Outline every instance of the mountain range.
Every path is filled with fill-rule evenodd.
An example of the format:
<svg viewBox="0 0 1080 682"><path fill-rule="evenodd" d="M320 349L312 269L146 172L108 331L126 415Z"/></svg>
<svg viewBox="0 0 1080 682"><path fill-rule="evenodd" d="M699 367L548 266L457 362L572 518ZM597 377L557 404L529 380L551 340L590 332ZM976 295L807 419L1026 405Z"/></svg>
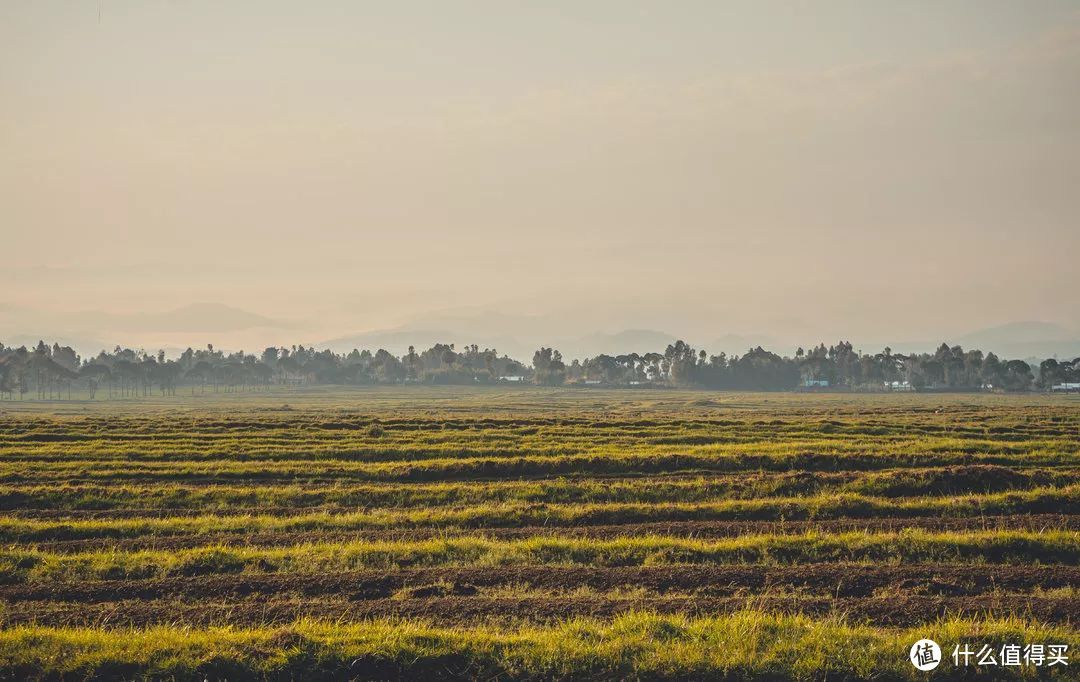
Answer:
<svg viewBox="0 0 1080 682"><path fill-rule="evenodd" d="M630 329L612 333L597 332L580 336L551 336L545 339L529 335L524 338L509 334L486 334L480 329L473 330L461 325L447 325L440 328L409 326L340 337L318 344L343 353L354 348L385 348L391 352L404 353L410 344L421 350L437 343L476 343L482 347L489 347L527 362L539 345L550 346L560 350L566 358L590 357L602 353L613 355L634 352L661 352L680 337L666 332L647 329ZM1068 359L1080 357L1080 334L1060 325L1044 322L1029 321L1012 323L976 330L956 337L892 343L856 344L864 352L874 352L888 345L896 352L932 352L942 343L993 352L1000 357L1037 360L1053 357ZM783 355L792 353L794 349L767 335L727 334L702 342L684 337L693 347L713 353L741 354L754 347L761 346ZM803 346L815 345L823 340L808 340ZM838 339L822 341L828 345Z"/></svg>
<svg viewBox="0 0 1080 682"><path fill-rule="evenodd" d="M396 354L404 354L410 345L422 350L436 343L452 343L459 347L473 343L528 362L539 346L551 346L570 359L606 354L660 352L680 338L710 354L741 354L758 345L787 356L799 345L806 347L848 338L863 352L876 352L887 345L900 353L932 351L943 342L995 353L1001 357L1039 361L1050 356L1065 359L1080 357L1080 333L1062 325L1043 321L1020 321L989 327L949 337L905 341L858 339L841 331L827 339L781 339L765 334L728 334L699 339L655 329L641 328L568 334L565 330L588 325L588 319L562 319L551 316L517 315L486 311L425 314L397 327L335 337L313 345L346 353L354 348L385 349ZM71 346L85 356L118 345L173 351L191 345L214 344L224 349L260 350L265 344L306 342L302 326L219 303L196 303L166 311L119 314L93 310L46 314L8 304L0 306L0 342L8 346L35 345L39 339ZM237 340L242 332L247 340L242 347Z"/></svg>

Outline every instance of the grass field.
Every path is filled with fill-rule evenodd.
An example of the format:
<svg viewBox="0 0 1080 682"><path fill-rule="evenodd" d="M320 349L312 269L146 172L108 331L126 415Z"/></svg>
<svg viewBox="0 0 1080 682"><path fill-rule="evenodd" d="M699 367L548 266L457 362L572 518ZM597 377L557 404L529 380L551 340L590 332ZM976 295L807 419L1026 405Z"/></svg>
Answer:
<svg viewBox="0 0 1080 682"><path fill-rule="evenodd" d="M1069 677L1080 665L958 668L948 659L933 673L918 672L907 660L908 646L925 636L939 641L947 659L955 644L1080 643L1080 399L1065 396L945 395L740 394L679 391L383 387L208 395L123 401L0 402L0 678L172 677L181 679L434 678L614 678L941 679L966 676Z"/></svg>

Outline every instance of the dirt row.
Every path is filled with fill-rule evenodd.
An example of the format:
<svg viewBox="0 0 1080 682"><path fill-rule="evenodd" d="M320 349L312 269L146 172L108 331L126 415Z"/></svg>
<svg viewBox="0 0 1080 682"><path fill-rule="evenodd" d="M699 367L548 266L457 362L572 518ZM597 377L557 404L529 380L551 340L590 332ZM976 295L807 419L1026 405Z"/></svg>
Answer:
<svg viewBox="0 0 1080 682"><path fill-rule="evenodd" d="M466 535L504 540L514 540L546 535L575 538L607 539L632 536L657 535L678 537L723 538L754 534L801 534L811 531L834 533L853 531L895 532L907 529L920 529L938 532L990 530L1040 531L1049 530L1080 530L1080 515L1039 515L995 516L960 518L937 517L856 519L844 519L813 521L687 521L583 526L535 526L512 528L401 528L359 531L333 531L201 534L170 537L143 537L124 539L97 538L93 539L25 542L40 549L55 552L76 552L110 549L133 551L145 549L174 550L215 545L270 547L320 542L337 543L352 541L413 541Z"/></svg>
<svg viewBox="0 0 1080 682"><path fill-rule="evenodd" d="M869 432L878 436L883 431L901 433L918 432L982 435L1066 433L1070 422L1045 412L1044 419L1032 422L1001 421L1001 415L988 415L981 410L950 409L946 415L939 409L919 409L906 405L893 410L863 409L823 415L819 408L802 409L792 405L776 407L781 412L740 412L738 404L709 402L705 404L687 403L688 407L727 408L730 412L722 416L706 412L681 416L666 413L659 417L606 411L576 415L556 414L506 416L493 413L458 416L445 413L421 416L394 414L360 414L324 416L315 408L297 410L286 406L278 409L266 408L230 417L218 415L164 418L154 415L132 417L81 415L60 419L53 417L11 416L0 419L0 436L13 440L48 441L71 439L158 439L163 437L200 438L230 437L262 433L293 433L365 430L376 422L385 429L408 432L492 430L516 431L543 428L590 428L606 431L644 430L677 427L692 431L773 429L803 432L825 429L848 429L855 434Z"/></svg>
<svg viewBox="0 0 1080 682"><path fill-rule="evenodd" d="M635 454L618 457L591 455L479 458L378 462L359 462L354 466L331 471L317 469L323 462L287 461L289 466L275 470L266 467L273 462L248 461L244 464L264 466L199 473L177 469L132 469L110 464L107 470L100 467L92 475L73 472L60 474L48 467L23 467L0 474L0 483L15 485L55 485L62 480L65 485L111 485L177 483L191 486L224 484L235 485L285 484L334 485L345 483L476 482L547 479L553 477L626 477L680 474L687 476L710 476L767 472L878 472L900 468L906 465L924 467L979 466L1016 467L1025 464L1043 469L1073 468L1076 464L1063 454L1001 454L977 453L932 453L904 456L888 454L834 454L806 453L790 455L750 454L719 458L698 454Z"/></svg>
<svg viewBox="0 0 1080 682"><path fill-rule="evenodd" d="M495 429L516 430L533 427L586 427L607 430L643 429L681 427L693 430L712 428L757 429L765 426L773 429L788 428L802 432L813 428L846 426L856 430L893 428L905 432L915 429L979 434L994 432L993 428L939 416L932 410L917 410L906 406L898 411L861 410L853 413L835 413L824 419L818 410L800 410L792 406L783 410L784 418L769 413L770 419L740 415L722 417L698 415L687 418L665 415L661 418L622 415L608 411L580 416L559 414L509 417L495 415L455 416L443 414L422 417L366 414L320 416L316 410L298 410L283 405L281 409L265 408L260 411L268 414L242 414L232 418L216 415L164 419L159 416L120 417L116 416L79 415L62 421L49 417L11 417L0 420L0 435L15 440L54 440L88 438L158 439L164 436L191 437L222 437L264 432L347 431L365 429L376 422L386 430L429 431ZM1059 429L1051 420L1037 423L1011 423L998 429L1005 433L1052 432ZM700 407L733 407L725 403L711 403ZM910 418L920 412L930 420ZM815 420L800 418L802 414L814 414ZM960 414L972 416L968 411L956 411L950 417ZM897 414L908 418L895 420Z"/></svg>
<svg viewBox="0 0 1080 682"><path fill-rule="evenodd" d="M334 600L268 600L252 598L232 602L198 603L169 600L130 600L93 604L74 602L23 602L5 607L1 621L6 625L33 623L55 626L142 626L165 623L197 626L286 624L303 617L342 621L356 621L380 617L424 619L439 623L460 625L496 621L556 622L575 617L607 618L629 611L649 611L667 614L708 615L733 612L750 607L773 612L845 616L849 621L871 623L878 626L911 626L949 616L1017 616L1049 623L1070 623L1080 614L1080 598L1004 595L985 595L969 597L911 596L904 595L864 598L798 597L647 597L611 598L591 596L577 597L490 598L467 596L383 599L362 601Z"/></svg>
<svg viewBox="0 0 1080 682"><path fill-rule="evenodd" d="M752 565L704 566L601 567L532 566L410 569L307 574L222 575L136 580L48 582L0 586L0 598L8 607L20 602L65 601L86 604L127 600L203 600L283 597L287 595L302 598L333 597L351 601L383 600L408 589L410 594L438 596L447 584L455 594L482 594L486 588L510 587L562 593L580 588L603 592L621 589L638 589L659 595L692 593L704 597L731 597L776 592L795 592L837 598L864 598L883 593L917 596L963 597L1064 588L1080 588L1080 567L1057 565L987 565L933 564L886 565L842 563L776 567Z"/></svg>
<svg viewBox="0 0 1080 682"><path fill-rule="evenodd" d="M970 465L932 468L914 472L904 468L871 473L847 471L837 472L782 472L721 474L703 479L716 493L731 491L731 499L777 498L828 492L845 492L843 486L869 477L886 486L871 495L887 498L956 496L969 493L1016 492L1047 486L1061 488L1080 480L1080 467L1072 466L1026 469L988 465ZM195 516L208 513L249 514L288 516L307 513L355 511L360 505L330 501L305 505L279 505L223 504L221 500L200 502L188 499L183 508L164 506L140 508L63 508L70 503L87 504L104 491L107 497L96 501L100 504L122 504L131 500L111 500L107 498L108 485L97 483L83 490L68 484L61 499L53 498L54 492L11 488L0 494L0 510L19 518L64 519L149 518ZM638 483L684 481L699 485L698 477L680 471L653 476ZM369 499L364 493L380 484L362 484L337 490L352 491L351 500L391 500L380 495ZM633 476L590 476L589 483L635 480ZM321 494L325 490L320 486L297 486L295 492ZM509 479L501 483L520 486L526 482ZM423 504L418 500L406 506L419 508ZM763 488L772 490L767 496L758 492ZM371 507L389 506L374 502ZM388 490L402 487L391 484ZM566 477L568 484L575 477ZM460 499L456 504L468 504Z"/></svg>

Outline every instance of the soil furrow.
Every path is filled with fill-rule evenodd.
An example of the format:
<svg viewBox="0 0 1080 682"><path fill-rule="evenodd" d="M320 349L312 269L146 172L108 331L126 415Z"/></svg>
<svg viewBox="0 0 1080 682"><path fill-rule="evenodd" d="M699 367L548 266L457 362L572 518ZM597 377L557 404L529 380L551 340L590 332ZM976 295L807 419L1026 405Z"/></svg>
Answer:
<svg viewBox="0 0 1080 682"><path fill-rule="evenodd" d="M191 603L128 600L95 604L55 602L24 602L3 612L5 625L34 624L57 626L127 627L169 623L195 626L288 624L303 616L345 622L381 617L395 617L430 620L442 624L473 624L483 622L555 622L574 617L609 618L632 610L698 616L733 612L750 607L776 612L815 615L842 615L852 622L871 622L879 626L911 626L949 616L1018 616L1046 623L1071 623L1080 613L1080 598L1007 595L986 595L966 597L914 596L859 598L769 596L741 597L610 598L545 596L525 598L446 597L367 600L313 600L299 601L248 599L235 602Z"/></svg>
<svg viewBox="0 0 1080 682"><path fill-rule="evenodd" d="M0 586L0 599L9 605L25 601L75 601L90 603L124 600L188 599L209 600L290 594L303 597L336 596L350 600L385 599L404 589L441 585L460 586L469 590L506 586L551 591L566 591L580 588L601 591L629 588L658 593L691 593L715 597L757 594L771 590L800 591L834 598L871 596L878 593L938 596L975 596L995 592L1017 592L1080 587L1080 567L1057 565L987 565L931 564L887 565L835 563L795 566L726 565L720 566L589 567L527 566L461 568L428 568L309 574L222 575L136 580L45 582Z"/></svg>

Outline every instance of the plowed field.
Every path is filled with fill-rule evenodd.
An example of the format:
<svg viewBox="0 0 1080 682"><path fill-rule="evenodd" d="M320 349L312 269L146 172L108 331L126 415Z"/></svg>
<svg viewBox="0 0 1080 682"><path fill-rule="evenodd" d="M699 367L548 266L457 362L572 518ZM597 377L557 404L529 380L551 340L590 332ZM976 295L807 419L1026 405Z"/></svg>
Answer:
<svg viewBox="0 0 1080 682"><path fill-rule="evenodd" d="M418 388L169 401L0 405L0 677L348 678L353 677L808 677L775 650L782 632L809 657L830 641L873 641L879 667L851 647L828 659L832 677L915 677L905 650L921 631L955 641L966 627L974 639L1057 638L1075 646L1080 612L1080 401L1036 396L856 395L741 395L664 391L446 390ZM748 633L767 666L726 659L701 632ZM685 650L684 665L651 648L662 641ZM163 643L135 650L124 644L155 633ZM981 672L1008 676L1049 673L1021 668Z"/></svg>

